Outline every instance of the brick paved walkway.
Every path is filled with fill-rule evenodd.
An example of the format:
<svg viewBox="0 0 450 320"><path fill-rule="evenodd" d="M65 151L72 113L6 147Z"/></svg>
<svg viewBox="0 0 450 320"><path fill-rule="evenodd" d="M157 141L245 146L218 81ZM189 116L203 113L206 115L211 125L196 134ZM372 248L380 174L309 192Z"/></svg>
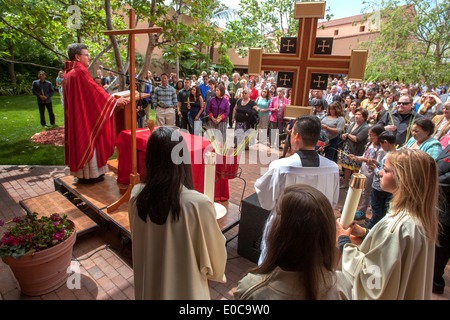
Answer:
<svg viewBox="0 0 450 320"><path fill-rule="evenodd" d="M81 276L81 289L70 289L65 285L50 293L39 297L29 297L21 294L18 285L9 268L0 259L0 300L26 300L31 299L54 300L71 300L75 299L86 300L115 300L134 299L133 274L130 266L131 256L129 246L123 247L116 229L103 227L90 234L84 235L78 238L74 248L73 256L78 262L74 261L73 265L79 265ZM16 216L23 215L24 211L18 203L22 200L54 191L53 179L68 175L68 167L0 166L0 219L8 221ZM229 242L227 247L228 259L226 271L227 283L223 284L214 282L210 283L211 298L215 300L233 299L233 294L238 282L255 264L237 255L237 237ZM251 164L242 164L243 176L247 183L244 198L254 193L254 182L261 174L261 165ZM236 204L240 201L243 184L239 179L230 180L230 200ZM450 289L447 285L444 295L433 295L433 299L441 299L448 300L450 296ZM450 264L446 270L446 284L450 285ZM226 235L228 239L238 232L238 226ZM339 205L342 206L346 194L341 194ZM6 226L0 228L0 235L6 230Z"/></svg>

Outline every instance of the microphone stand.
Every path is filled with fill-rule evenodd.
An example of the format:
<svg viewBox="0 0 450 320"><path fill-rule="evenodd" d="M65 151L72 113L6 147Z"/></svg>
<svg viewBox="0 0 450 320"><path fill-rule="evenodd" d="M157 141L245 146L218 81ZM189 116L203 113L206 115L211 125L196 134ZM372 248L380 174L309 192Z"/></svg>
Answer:
<svg viewBox="0 0 450 320"><path fill-rule="evenodd" d="M129 74L127 74L120 72L107 68L106 68L102 66L100 66L100 69L112 72L116 74L121 75L126 77L126 79L129 78ZM110 86L107 88L108 92L109 92L111 84L110 82Z"/></svg>
<svg viewBox="0 0 450 320"><path fill-rule="evenodd" d="M100 66L100 69L109 71L120 75L129 76L128 74L123 73L110 69L106 68L102 66Z"/></svg>

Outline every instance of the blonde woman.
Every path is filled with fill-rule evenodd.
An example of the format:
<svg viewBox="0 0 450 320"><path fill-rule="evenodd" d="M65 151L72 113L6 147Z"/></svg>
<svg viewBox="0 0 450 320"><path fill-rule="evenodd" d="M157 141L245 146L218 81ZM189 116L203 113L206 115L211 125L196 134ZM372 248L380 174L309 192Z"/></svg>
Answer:
<svg viewBox="0 0 450 320"><path fill-rule="evenodd" d="M243 98L243 90L247 88L247 80L243 79L240 82L241 88L237 89L235 96L236 101Z"/></svg>
<svg viewBox="0 0 450 320"><path fill-rule="evenodd" d="M388 153L384 167L379 174L381 189L393 194L388 214L373 227L365 236L367 229L355 224L344 230L337 219L338 246L342 254L342 271L353 281L352 299L430 299L432 291L434 263L434 253L438 230L438 224L436 210L438 191L438 182L437 165L433 158L423 151L416 149L402 149L396 152ZM351 243L349 239L350 234L366 237L359 247Z"/></svg>

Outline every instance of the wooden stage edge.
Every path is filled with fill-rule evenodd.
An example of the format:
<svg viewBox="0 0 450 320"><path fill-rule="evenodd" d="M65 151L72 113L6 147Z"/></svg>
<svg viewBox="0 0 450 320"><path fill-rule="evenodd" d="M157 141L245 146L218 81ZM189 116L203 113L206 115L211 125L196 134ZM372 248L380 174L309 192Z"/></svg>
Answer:
<svg viewBox="0 0 450 320"><path fill-rule="evenodd" d="M74 195L84 202L88 206L101 218L113 224L126 236L130 238L131 234L128 216L128 202L124 203L114 212L108 212L107 207L122 196L114 172L108 172L105 176L104 181L93 184L81 184L74 182L74 177L70 175L55 179L55 189L63 194L68 192ZM240 218L240 210L239 205L228 201L220 203L227 208L227 214L223 217L217 220L222 233L226 233L239 224ZM233 240L228 238L227 242Z"/></svg>

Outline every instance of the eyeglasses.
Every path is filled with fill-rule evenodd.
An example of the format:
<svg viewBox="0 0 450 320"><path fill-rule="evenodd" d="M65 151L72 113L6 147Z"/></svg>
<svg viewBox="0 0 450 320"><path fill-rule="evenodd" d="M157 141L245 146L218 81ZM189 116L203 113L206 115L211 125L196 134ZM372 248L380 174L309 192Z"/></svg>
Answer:
<svg viewBox="0 0 450 320"><path fill-rule="evenodd" d="M407 105L411 104L411 102L397 102L397 105Z"/></svg>

